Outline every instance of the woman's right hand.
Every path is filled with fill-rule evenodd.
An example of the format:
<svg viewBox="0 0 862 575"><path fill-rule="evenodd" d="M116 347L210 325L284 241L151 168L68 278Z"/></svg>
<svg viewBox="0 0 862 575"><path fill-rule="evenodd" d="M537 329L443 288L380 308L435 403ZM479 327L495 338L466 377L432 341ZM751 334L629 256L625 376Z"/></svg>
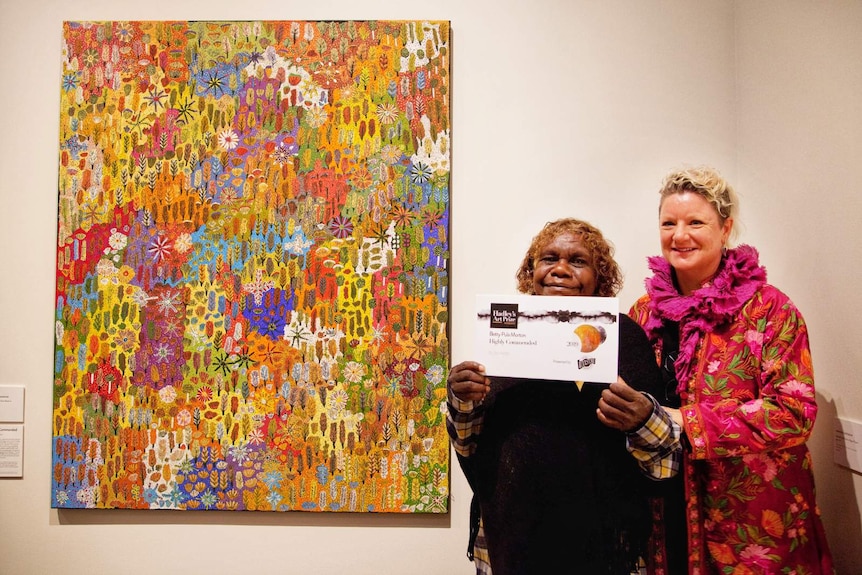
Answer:
<svg viewBox="0 0 862 575"><path fill-rule="evenodd" d="M485 367L481 364L471 361L465 361L451 368L447 380L447 386L452 393L456 397L461 401L468 401L479 402L483 400L490 388L490 379L485 374Z"/></svg>

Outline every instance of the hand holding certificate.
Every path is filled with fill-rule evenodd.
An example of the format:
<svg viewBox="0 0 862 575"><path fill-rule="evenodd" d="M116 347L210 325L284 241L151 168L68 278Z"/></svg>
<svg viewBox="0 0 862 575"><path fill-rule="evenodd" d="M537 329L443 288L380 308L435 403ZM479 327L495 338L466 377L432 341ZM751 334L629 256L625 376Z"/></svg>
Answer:
<svg viewBox="0 0 862 575"><path fill-rule="evenodd" d="M518 295L478 295L474 318L476 348L473 357L452 367L447 378L447 430L475 497L474 534L482 521L485 537L472 540L478 568L488 556L495 565L519 565L519 573L596 572L598 566L612 573L628 573L637 562L640 549L645 549L650 519L639 472L619 431L628 427L633 403L653 403L638 391L646 388L644 376L651 366L657 383L661 382L653 350L641 329L627 316L619 314L617 295L622 285L622 276L608 241L597 228L581 220L566 218L547 223L533 239L516 273ZM584 529L582 537L567 537L572 521ZM634 384L631 393L617 377L617 371ZM532 545L524 542L560 540L564 544ZM602 509L602 522L595 522L590 509ZM598 414L607 397L610 402L601 421Z"/></svg>
<svg viewBox="0 0 862 575"><path fill-rule="evenodd" d="M476 317L476 359L485 366L488 375L570 381L613 382L617 380L619 328L618 322L619 302L617 298L519 295L483 295L477 296Z"/></svg>

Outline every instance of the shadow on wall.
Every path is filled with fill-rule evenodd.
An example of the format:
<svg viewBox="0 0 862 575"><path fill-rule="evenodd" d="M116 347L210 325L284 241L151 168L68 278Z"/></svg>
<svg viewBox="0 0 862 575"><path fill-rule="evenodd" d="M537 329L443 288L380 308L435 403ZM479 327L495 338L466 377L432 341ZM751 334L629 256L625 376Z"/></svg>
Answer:
<svg viewBox="0 0 862 575"><path fill-rule="evenodd" d="M814 433L809 441L809 448L813 454L821 454L814 464L817 498L827 531L828 540L834 557L837 573L844 574L860 573L862 565L862 548L859 544L862 539L862 519L860 515L854 487L854 475L859 475L850 469L834 463L834 424L837 417L837 410L834 402L817 392L818 415Z"/></svg>
<svg viewBox="0 0 862 575"><path fill-rule="evenodd" d="M147 510L100 509L51 509L51 513L57 512L58 525L99 525L112 524L135 525L248 525L323 527L422 528L438 528L447 529L451 527L451 512L443 514L352 513L303 512L209 511Z"/></svg>

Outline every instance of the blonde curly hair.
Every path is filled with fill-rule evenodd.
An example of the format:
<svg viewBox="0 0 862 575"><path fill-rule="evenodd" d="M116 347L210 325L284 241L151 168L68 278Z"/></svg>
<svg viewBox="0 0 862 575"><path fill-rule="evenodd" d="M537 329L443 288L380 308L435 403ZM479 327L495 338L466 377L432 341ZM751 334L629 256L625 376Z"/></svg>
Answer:
<svg viewBox="0 0 862 575"><path fill-rule="evenodd" d="M603 235L601 231L587 222L572 218L565 218L546 223L544 227L533 239L516 274L518 292L526 294L534 294L533 279L536 258L543 247L560 234L569 233L578 237L590 254L596 277L596 296L616 296L622 287L623 281L622 272L613 257L614 247Z"/></svg>
<svg viewBox="0 0 862 575"><path fill-rule="evenodd" d="M659 206L659 211L665 198L671 195L689 192L696 193L708 201L715 209L718 214L722 224L728 219L736 221L739 210L739 199L734 189L715 169L707 166L681 168L672 172L666 176L659 192L661 199ZM731 231L731 238L735 237L737 231L735 225Z"/></svg>

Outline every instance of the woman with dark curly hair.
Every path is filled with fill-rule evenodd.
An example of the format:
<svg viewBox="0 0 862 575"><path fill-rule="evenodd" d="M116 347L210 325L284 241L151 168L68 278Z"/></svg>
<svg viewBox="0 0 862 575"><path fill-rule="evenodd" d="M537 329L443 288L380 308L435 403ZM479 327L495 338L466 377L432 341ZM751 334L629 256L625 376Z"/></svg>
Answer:
<svg viewBox="0 0 862 575"><path fill-rule="evenodd" d="M486 376L484 366L470 360L452 367L448 377L448 428L460 463L474 492L469 555L476 564L477 573L497 575L551 573L604 574L621 575L631 573L644 551L649 530L648 492L651 482L642 471L660 479L662 470L642 464L626 450L628 436L648 432L639 428L646 417L618 414L612 425L602 425L597 416L598 403L606 384ZM520 292L540 296L616 296L622 284L622 275L613 257L613 248L598 229L582 220L563 219L548 223L533 240L516 275ZM661 387L661 377L651 348L641 328L625 315L620 316L619 374L627 389L650 405L657 405L647 393L657 394ZM660 461L661 438L653 438L654 451L641 459L649 462ZM667 418L666 428L672 425L666 412L658 408L644 413Z"/></svg>
<svg viewBox="0 0 862 575"><path fill-rule="evenodd" d="M538 294L534 281L535 268L541 265L540 251L555 241L564 241L577 238L574 243L580 243L580 247L586 251L590 257L590 268L596 280L595 294L588 294L580 292L576 295L593 295L601 297L614 297L622 287L622 274L613 256L613 248L599 229L584 221L571 218L566 218L547 223L533 239L516 275L518 292L535 295L575 295L566 293L561 294L545 293Z"/></svg>

